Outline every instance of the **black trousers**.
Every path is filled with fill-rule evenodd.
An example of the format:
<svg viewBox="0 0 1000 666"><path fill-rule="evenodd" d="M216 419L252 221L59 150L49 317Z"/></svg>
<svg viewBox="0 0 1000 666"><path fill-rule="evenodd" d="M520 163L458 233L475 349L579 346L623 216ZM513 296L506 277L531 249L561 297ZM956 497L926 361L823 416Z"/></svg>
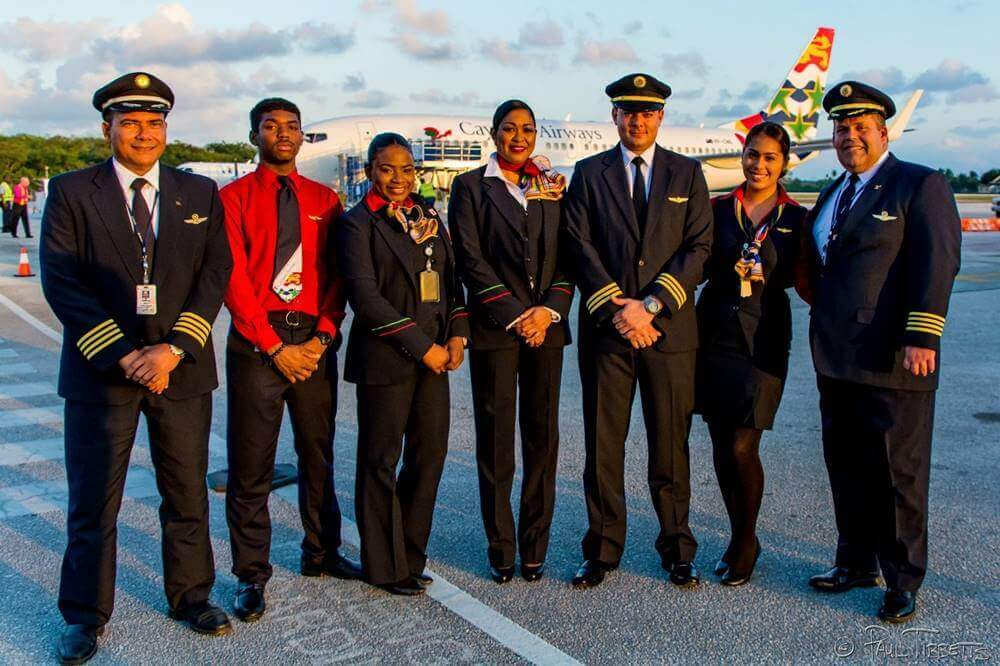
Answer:
<svg viewBox="0 0 1000 666"><path fill-rule="evenodd" d="M690 494L688 436L693 408L695 352L665 353L650 349L618 353L587 353L581 349L579 362L582 382L586 454L584 484L589 526L582 543L584 557L616 565L624 550L626 535L626 500L624 484L625 443L628 435L632 405L638 383L647 435L648 457L648 483L660 530L655 542L656 550L664 561L693 560L698 545L688 525Z"/></svg>
<svg viewBox="0 0 1000 666"><path fill-rule="evenodd" d="M240 333L231 330L227 346L227 430L228 476L226 498L226 512L230 533L234 575L244 582L266 583L273 573L270 562L271 524L268 505L280 428L286 404L291 418L298 472L298 503L304 535L301 545L303 557L316 562L335 555L341 544L341 514L334 487L333 450L337 396L337 365L335 352L328 350L321 359L318 368L306 381L291 383L265 360ZM300 344L313 336L312 326L290 329L274 326L284 343Z"/></svg>
<svg viewBox="0 0 1000 666"><path fill-rule="evenodd" d="M426 550L431 529L434 506L447 451L450 415L448 374L436 375L421 368L406 382L388 385L357 385L358 425L359 429L357 463L355 509L361 540L361 562L370 583L377 584L395 583L423 571L427 559ZM402 455L402 464L397 478L396 469Z"/></svg>
<svg viewBox="0 0 1000 666"><path fill-rule="evenodd" d="M31 237L31 232L27 205L22 205L14 204L10 216L8 224L9 230L13 237L17 237L17 230L19 221L22 223L26 237Z"/></svg>
<svg viewBox="0 0 1000 666"><path fill-rule="evenodd" d="M2 215L2 233L9 233L10 219L12 215L12 204L0 204L0 215Z"/></svg>
<svg viewBox="0 0 1000 666"><path fill-rule="evenodd" d="M920 587L927 568L927 524L929 475L935 392L893 390L834 379L820 375L818 381L823 431L823 448L831 485L838 536L836 565L873 570L878 562L889 587L913 591Z"/></svg>
<svg viewBox="0 0 1000 666"><path fill-rule="evenodd" d="M114 604L117 546L117 517L121 505L128 465L140 413L146 417L157 487L162 500L158 511L162 530L162 553L165 592L170 608L179 609L207 600L215 579L213 554L209 534L209 515L206 479L212 403L210 394L183 400L171 400L161 396L137 392L134 400L121 406L65 401L65 456L69 494L67 527L68 541L62 565L58 605L67 624L105 625L110 619Z"/></svg>
<svg viewBox="0 0 1000 666"><path fill-rule="evenodd" d="M514 565L516 550L520 552L522 562L539 563L545 561L554 507L559 437L558 422L559 398L564 347L530 347L522 344L510 349L470 351L470 364L476 432L476 452L482 517L488 542L488 559L493 566L509 567ZM522 481L516 544L514 522L510 499L515 470L515 429L518 386L521 390L519 419L524 472Z"/></svg>

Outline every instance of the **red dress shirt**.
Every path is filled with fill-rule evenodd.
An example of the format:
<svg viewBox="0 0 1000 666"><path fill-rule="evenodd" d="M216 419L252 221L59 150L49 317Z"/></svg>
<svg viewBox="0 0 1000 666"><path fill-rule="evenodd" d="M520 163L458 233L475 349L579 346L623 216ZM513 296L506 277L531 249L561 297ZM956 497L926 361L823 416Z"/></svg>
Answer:
<svg viewBox="0 0 1000 666"><path fill-rule="evenodd" d="M237 330L260 350L267 350L282 342L268 321L268 312L294 310L317 317L316 330L335 336L345 315L345 293L342 280L333 267L333 228L343 209L337 194L329 188L294 172L288 176L299 205L303 268L302 272L303 290L295 299L286 304L272 291L277 233L277 197L280 186L275 172L262 164L255 171L222 188L220 194L225 210L225 223L233 257L233 271L224 300Z"/></svg>

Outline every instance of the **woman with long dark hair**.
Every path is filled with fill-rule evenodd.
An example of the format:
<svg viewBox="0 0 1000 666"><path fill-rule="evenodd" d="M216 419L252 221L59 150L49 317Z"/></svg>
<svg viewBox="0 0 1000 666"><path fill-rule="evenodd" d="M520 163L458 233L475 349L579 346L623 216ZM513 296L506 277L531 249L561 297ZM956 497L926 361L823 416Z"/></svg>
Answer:
<svg viewBox="0 0 1000 666"><path fill-rule="evenodd" d="M712 255L706 266L707 283L697 303L700 344L696 374L696 410L707 422L713 445L714 465L732 529L731 541L715 569L723 585L738 586L749 581L761 549L755 529L762 499L764 478L758 449L763 431L771 428L780 402L787 371L792 330L790 305L786 290L792 286L806 210L789 198L779 181L788 168L790 141L785 129L776 123L764 122L752 128L746 138L741 162L746 181L733 192L712 200L715 223Z"/></svg>
<svg viewBox="0 0 1000 666"><path fill-rule="evenodd" d="M357 384L358 440L355 509L361 540L361 565L369 582L393 594L419 595L432 580L423 573L435 501L447 450L450 402L448 373L461 365L469 332L463 292L459 281L450 240L436 211L413 193L416 175L411 148L403 136L386 132L371 139L365 171L372 186L365 198L343 215L338 225L339 269L347 285L349 301L354 312L345 361L345 380ZM403 462L397 478L396 469L401 455Z"/></svg>
<svg viewBox="0 0 1000 666"><path fill-rule="evenodd" d="M482 513L488 544L487 552L492 580L501 585L513 577L516 553L521 553L521 575L530 582L542 578L554 505L558 439L558 407L564 346L570 342L568 317L574 289L561 272L559 246L561 206L565 178L552 169L547 159L533 155L537 130L533 111L521 100L510 100L497 107L490 130L496 149L485 166L460 176L453 182L449 218L461 274L470 294L470 363L476 431L476 450ZM515 428L518 404L520 390L519 420L524 470L516 535L510 499L515 469Z"/></svg>

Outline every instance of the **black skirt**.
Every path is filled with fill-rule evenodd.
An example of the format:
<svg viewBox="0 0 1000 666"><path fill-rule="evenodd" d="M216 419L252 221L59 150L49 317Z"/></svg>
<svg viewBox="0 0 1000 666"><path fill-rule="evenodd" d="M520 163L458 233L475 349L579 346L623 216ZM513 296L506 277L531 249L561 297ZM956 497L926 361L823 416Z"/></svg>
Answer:
<svg viewBox="0 0 1000 666"><path fill-rule="evenodd" d="M712 342L704 345L698 350L696 372L696 390L695 413L700 413L706 422L731 427L748 427L763 430L771 429L781 400L785 378L762 370L751 356L742 330L736 317L731 317Z"/></svg>

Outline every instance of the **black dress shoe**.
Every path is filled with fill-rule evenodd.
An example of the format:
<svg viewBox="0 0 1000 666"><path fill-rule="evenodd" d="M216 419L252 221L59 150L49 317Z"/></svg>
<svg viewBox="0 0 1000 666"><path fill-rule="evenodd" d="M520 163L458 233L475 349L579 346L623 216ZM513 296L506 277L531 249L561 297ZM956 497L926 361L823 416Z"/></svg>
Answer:
<svg viewBox="0 0 1000 666"><path fill-rule="evenodd" d="M302 556L300 563L300 571L303 576L312 577L330 576L345 580L360 580L364 577L361 565L335 552L333 556L320 560L313 560Z"/></svg>
<svg viewBox="0 0 1000 666"><path fill-rule="evenodd" d="M418 582L413 576L400 581L386 584L376 584L377 587L391 594L401 596L413 596L420 595L425 593L425 587Z"/></svg>
<svg viewBox="0 0 1000 666"><path fill-rule="evenodd" d="M239 581L234 606L234 615L243 622L253 622L259 620L263 615L266 609L264 590L264 585Z"/></svg>
<svg viewBox="0 0 1000 666"><path fill-rule="evenodd" d="M716 564L714 568L713 572L715 576L721 576L725 575L729 568L729 564L724 560L720 559Z"/></svg>
<svg viewBox="0 0 1000 666"><path fill-rule="evenodd" d="M616 568L615 566L595 560L585 560L581 565L572 580L571 583L574 588L582 589L595 587L601 584L604 580L606 574Z"/></svg>
<svg viewBox="0 0 1000 666"><path fill-rule="evenodd" d="M192 630L201 634L217 636L228 634L233 630L228 617L223 610L208 600L191 605L181 609L172 609L168 612L170 617L185 624Z"/></svg>
<svg viewBox="0 0 1000 666"><path fill-rule="evenodd" d="M533 582L542 578L544 574L544 563L540 563L535 565L527 565L522 563L521 568L521 574L524 579L529 582Z"/></svg>
<svg viewBox="0 0 1000 666"><path fill-rule="evenodd" d="M849 569L845 567L836 566L825 572L812 576L809 580L809 584L814 588L821 591L837 593L846 591L856 587L872 587L880 584L878 571Z"/></svg>
<svg viewBox="0 0 1000 666"><path fill-rule="evenodd" d="M499 585L504 584L512 580L515 572L514 566L504 567L498 567L491 565L490 568L490 575L493 581Z"/></svg>
<svg viewBox="0 0 1000 666"><path fill-rule="evenodd" d="M664 567L669 573L669 581L675 585L682 587L696 587L700 582L700 575L697 569L691 561L678 561L671 563L662 563Z"/></svg>
<svg viewBox="0 0 1000 666"><path fill-rule="evenodd" d="M430 576L423 573L419 573L411 576L418 584L425 588L429 586L434 583L434 579Z"/></svg>
<svg viewBox="0 0 1000 666"><path fill-rule="evenodd" d="M720 583L725 586L736 587L746 584L750 580L760 555L761 549L759 539L755 545L756 549L752 563L747 571L743 573L736 572L734 568L728 566L726 571L723 575Z"/></svg>
<svg viewBox="0 0 1000 666"><path fill-rule="evenodd" d="M912 618L916 611L916 592L893 589L888 589L885 594L883 603L878 613L878 618L884 621L892 623L900 623L905 622Z"/></svg>
<svg viewBox="0 0 1000 666"><path fill-rule="evenodd" d="M98 652L97 639L104 631L103 626L97 626L75 624L66 626L57 643L57 656L61 664L69 665L82 664L90 660Z"/></svg>

